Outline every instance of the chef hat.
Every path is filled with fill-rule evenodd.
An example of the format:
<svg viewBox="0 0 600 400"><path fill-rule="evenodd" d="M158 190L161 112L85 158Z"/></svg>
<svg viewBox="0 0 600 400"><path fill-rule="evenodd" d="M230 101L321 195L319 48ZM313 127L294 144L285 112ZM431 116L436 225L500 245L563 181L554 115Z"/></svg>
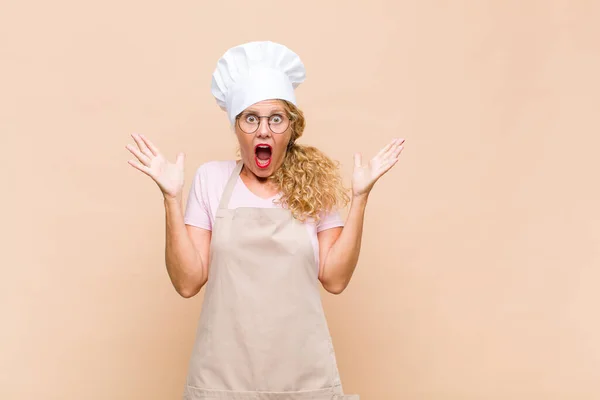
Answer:
<svg viewBox="0 0 600 400"><path fill-rule="evenodd" d="M284 99L296 105L294 90L305 78L305 68L298 55L283 45L268 41L251 42L233 47L225 52L218 62L212 77L211 91L220 107L227 112L229 120L233 125L237 115L251 105L260 101L270 99Z"/></svg>

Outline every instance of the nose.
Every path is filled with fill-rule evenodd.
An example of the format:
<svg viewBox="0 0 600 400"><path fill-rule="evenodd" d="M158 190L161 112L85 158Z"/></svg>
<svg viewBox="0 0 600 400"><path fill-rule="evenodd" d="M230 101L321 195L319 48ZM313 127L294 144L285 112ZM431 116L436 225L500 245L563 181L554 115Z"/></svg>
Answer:
<svg viewBox="0 0 600 400"><path fill-rule="evenodd" d="M259 126L255 134L259 137L269 137L271 133L267 118L260 118Z"/></svg>

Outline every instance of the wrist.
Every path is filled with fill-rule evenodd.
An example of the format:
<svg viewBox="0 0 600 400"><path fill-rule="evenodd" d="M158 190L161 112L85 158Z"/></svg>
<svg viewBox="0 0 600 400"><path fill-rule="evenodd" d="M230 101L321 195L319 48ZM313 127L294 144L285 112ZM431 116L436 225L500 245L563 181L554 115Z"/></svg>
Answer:
<svg viewBox="0 0 600 400"><path fill-rule="evenodd" d="M166 206L167 205L171 205L175 204L180 205L182 202L181 196L179 195L175 196L167 195L165 194L163 199Z"/></svg>
<svg viewBox="0 0 600 400"><path fill-rule="evenodd" d="M369 192L364 192L366 193L356 194L353 193L351 201L353 202L351 203L362 204L366 204L367 200L368 200Z"/></svg>

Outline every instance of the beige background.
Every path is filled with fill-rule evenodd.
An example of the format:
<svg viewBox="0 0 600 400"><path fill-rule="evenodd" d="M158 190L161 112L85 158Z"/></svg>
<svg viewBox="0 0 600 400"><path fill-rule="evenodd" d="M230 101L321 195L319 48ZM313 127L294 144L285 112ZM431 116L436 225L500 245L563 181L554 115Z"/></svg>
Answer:
<svg viewBox="0 0 600 400"><path fill-rule="evenodd" d="M346 393L360 393L363 400L406 399L600 399L600 192L598 185L600 29L592 25L600 19L599 1L371 1L358 4L331 1L271 2L15 1L0 5L0 111L3 229L2 283L0 289L0 399L178 399L181 392L203 294L189 301L176 296L164 268L164 208L157 185L127 164L131 131L145 133L173 160L178 150L187 152L185 197L196 168L207 160L232 158L235 153L235 139L210 93L210 77L218 57L229 47L247 41L268 39L284 43L302 55L309 77L296 93L309 121L303 143L316 145L340 162L348 183L354 150L371 156L393 136L407 138L402 161L375 186L367 213L363 252L353 282L341 296L323 295Z"/></svg>

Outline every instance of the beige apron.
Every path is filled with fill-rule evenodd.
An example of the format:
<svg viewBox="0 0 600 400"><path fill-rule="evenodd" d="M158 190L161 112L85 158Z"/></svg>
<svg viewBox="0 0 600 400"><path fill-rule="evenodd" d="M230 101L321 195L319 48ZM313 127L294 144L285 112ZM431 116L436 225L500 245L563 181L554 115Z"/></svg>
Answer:
<svg viewBox="0 0 600 400"><path fill-rule="evenodd" d="M216 399L231 400L359 400L359 395L344 395L331 339L323 309L319 290L318 271L310 238L304 225L292 217L291 211L281 208L227 208L234 187L242 168L242 162L238 162L225 188L216 216L211 239L210 271L184 393L184 400Z"/></svg>

